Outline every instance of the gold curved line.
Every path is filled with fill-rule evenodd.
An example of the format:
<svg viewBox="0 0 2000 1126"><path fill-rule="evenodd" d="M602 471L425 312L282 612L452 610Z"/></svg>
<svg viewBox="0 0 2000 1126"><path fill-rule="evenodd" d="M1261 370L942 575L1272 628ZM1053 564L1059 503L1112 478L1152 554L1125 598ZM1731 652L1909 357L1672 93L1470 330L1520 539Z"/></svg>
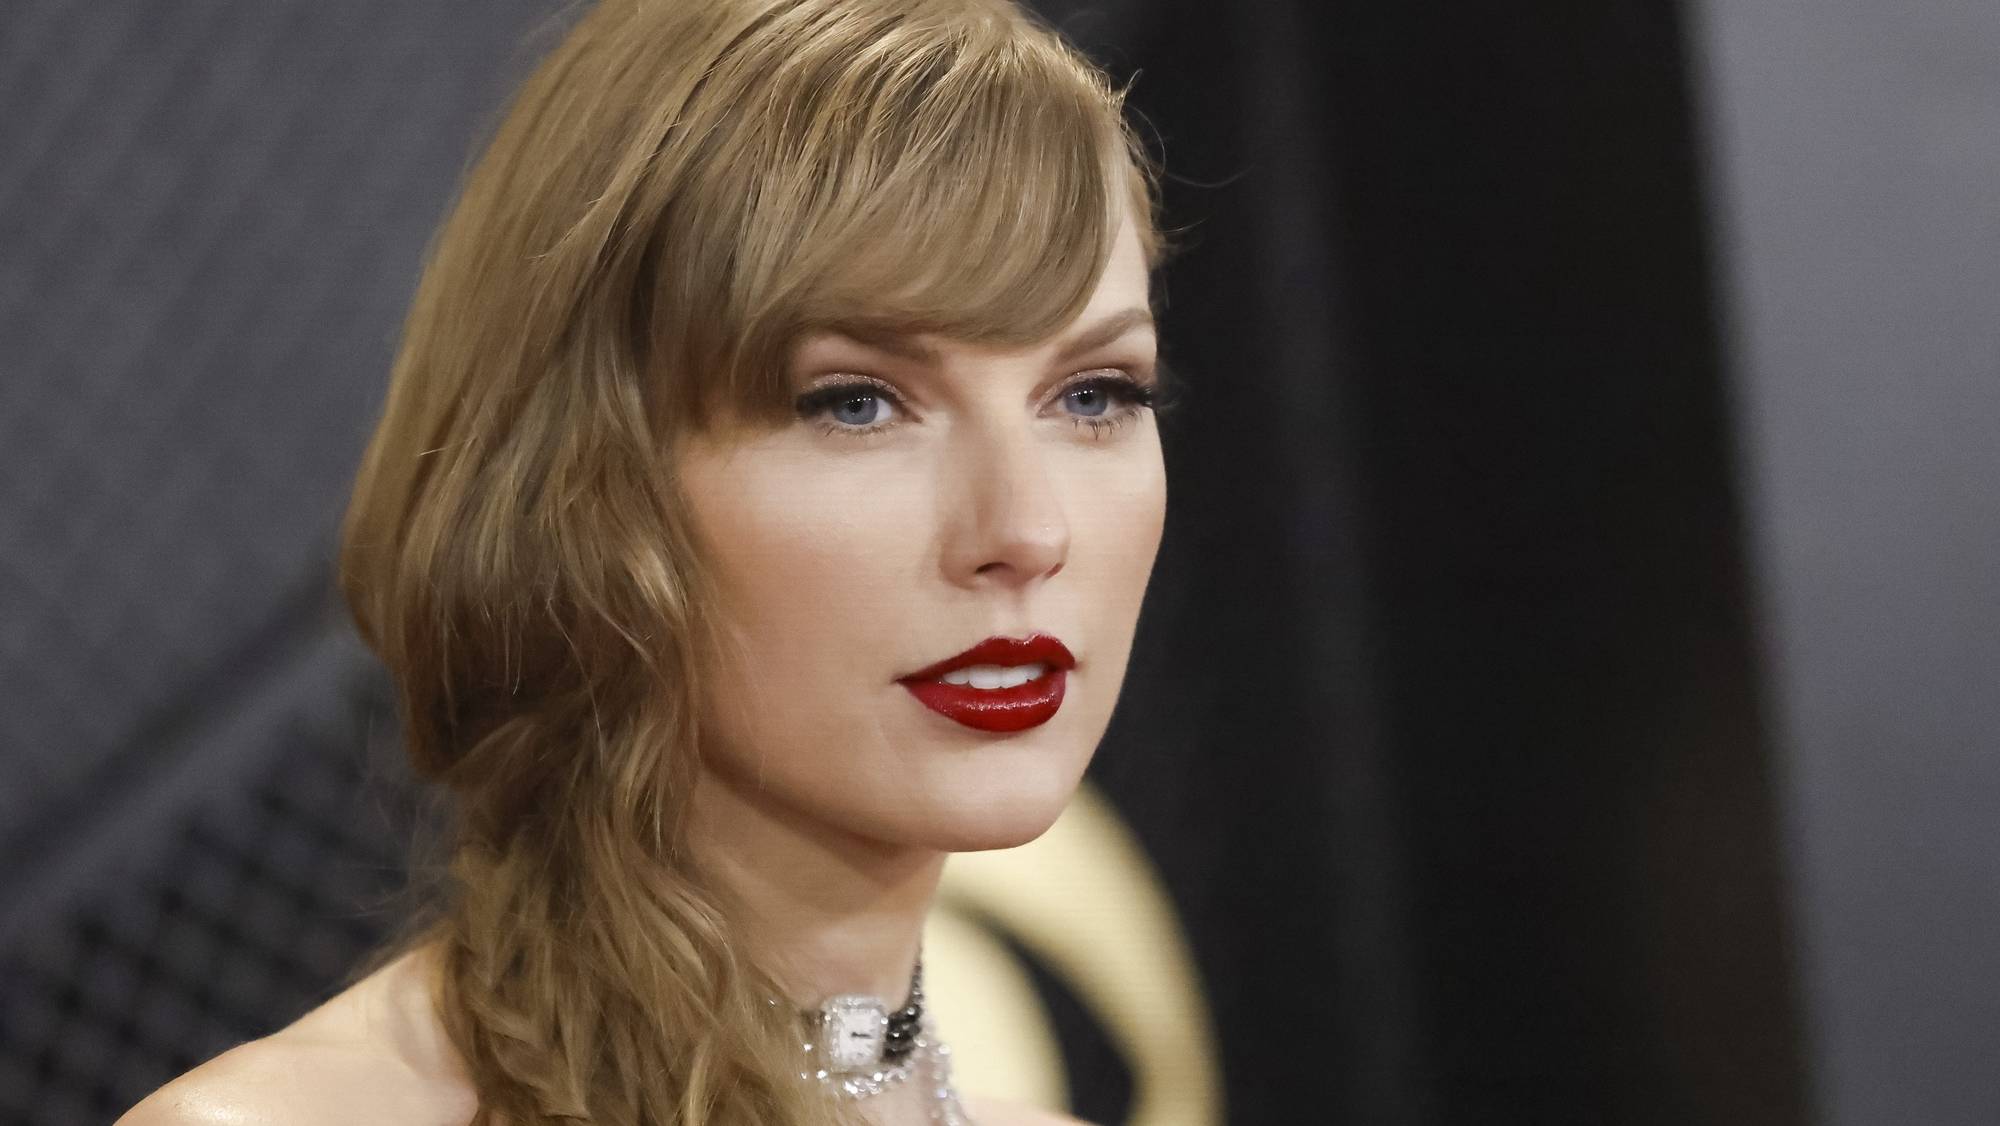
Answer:
<svg viewBox="0 0 2000 1126"><path fill-rule="evenodd" d="M1216 1040L1195 967L1168 895L1139 844L1113 808L1087 783L1055 825L1039 839L1019 848L954 856L940 886L940 907L988 919L1016 936L1092 1010L1133 1071L1135 1097L1129 1126L1215 1126L1222 1121L1222 1096ZM961 1013L954 1021L1003 1020L995 1012ZM1016 1091L1026 1092L1035 1079L1024 1074ZM941 1021L953 1008L951 1000L940 1000Z"/></svg>
<svg viewBox="0 0 2000 1126"><path fill-rule="evenodd" d="M1068 1087L1061 1053L1048 1012L1016 956L979 921L950 908L934 911L926 923L924 939L926 1006L936 1012L941 1037L952 1046L953 1080L962 1092L1021 1100L1050 1108L1068 1106Z"/></svg>

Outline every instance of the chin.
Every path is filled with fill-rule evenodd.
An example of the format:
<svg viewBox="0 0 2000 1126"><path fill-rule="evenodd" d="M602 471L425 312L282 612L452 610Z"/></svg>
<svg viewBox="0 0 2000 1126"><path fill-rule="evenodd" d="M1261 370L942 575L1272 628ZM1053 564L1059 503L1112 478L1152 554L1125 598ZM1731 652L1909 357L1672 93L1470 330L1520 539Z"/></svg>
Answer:
<svg viewBox="0 0 2000 1126"><path fill-rule="evenodd" d="M1047 779L1044 786L1025 785L1026 779L1017 777L1008 784L970 789L944 802L927 818L920 834L927 845L947 852L973 852L1017 847L1040 837L1056 822L1076 791L1078 778Z"/></svg>
<svg viewBox="0 0 2000 1126"><path fill-rule="evenodd" d="M935 844L941 851L957 853L986 851L1012 848L1029 843L1042 835L1054 824L1056 817L1052 817L958 827L956 831L942 836Z"/></svg>

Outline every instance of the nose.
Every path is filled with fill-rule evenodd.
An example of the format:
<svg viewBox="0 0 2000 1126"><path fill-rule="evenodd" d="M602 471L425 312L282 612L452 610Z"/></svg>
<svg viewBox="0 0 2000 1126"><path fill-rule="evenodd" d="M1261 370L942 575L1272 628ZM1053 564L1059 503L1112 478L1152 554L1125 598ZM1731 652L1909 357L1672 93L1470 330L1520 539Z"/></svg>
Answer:
<svg viewBox="0 0 2000 1126"><path fill-rule="evenodd" d="M954 578L967 585L996 582L1017 586L1058 573L1066 561L1071 537L1058 476L1052 471L1051 456L1026 427L995 427L966 435L956 462L960 501L948 566Z"/></svg>

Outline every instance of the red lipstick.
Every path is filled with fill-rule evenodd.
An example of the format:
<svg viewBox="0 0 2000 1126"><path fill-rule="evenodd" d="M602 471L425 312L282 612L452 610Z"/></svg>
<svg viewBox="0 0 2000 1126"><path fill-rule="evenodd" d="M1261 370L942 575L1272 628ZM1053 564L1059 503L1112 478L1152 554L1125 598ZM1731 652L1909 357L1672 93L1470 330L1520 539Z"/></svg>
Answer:
<svg viewBox="0 0 2000 1126"><path fill-rule="evenodd" d="M965 651L898 681L927 707L963 725L990 732L1015 732L1042 724L1054 716L1062 703L1068 670L1075 666L1075 658L1058 639L1038 632L1023 640L993 636ZM940 679L946 672L975 665L1020 666L1039 663L1047 667L1042 675L1013 687L985 689L945 682Z"/></svg>

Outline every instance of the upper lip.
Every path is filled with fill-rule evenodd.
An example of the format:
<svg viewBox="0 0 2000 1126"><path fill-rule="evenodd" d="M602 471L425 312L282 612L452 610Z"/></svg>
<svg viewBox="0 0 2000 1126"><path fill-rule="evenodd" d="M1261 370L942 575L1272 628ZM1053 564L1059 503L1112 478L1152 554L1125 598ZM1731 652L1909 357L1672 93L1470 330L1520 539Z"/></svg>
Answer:
<svg viewBox="0 0 2000 1126"><path fill-rule="evenodd" d="M996 636L988 638L960 653L901 679L906 680L935 679L955 669L976 665L1016 666L1043 663L1062 670L1073 668L1076 662L1072 654L1060 640L1048 634L1035 633L1023 639Z"/></svg>

